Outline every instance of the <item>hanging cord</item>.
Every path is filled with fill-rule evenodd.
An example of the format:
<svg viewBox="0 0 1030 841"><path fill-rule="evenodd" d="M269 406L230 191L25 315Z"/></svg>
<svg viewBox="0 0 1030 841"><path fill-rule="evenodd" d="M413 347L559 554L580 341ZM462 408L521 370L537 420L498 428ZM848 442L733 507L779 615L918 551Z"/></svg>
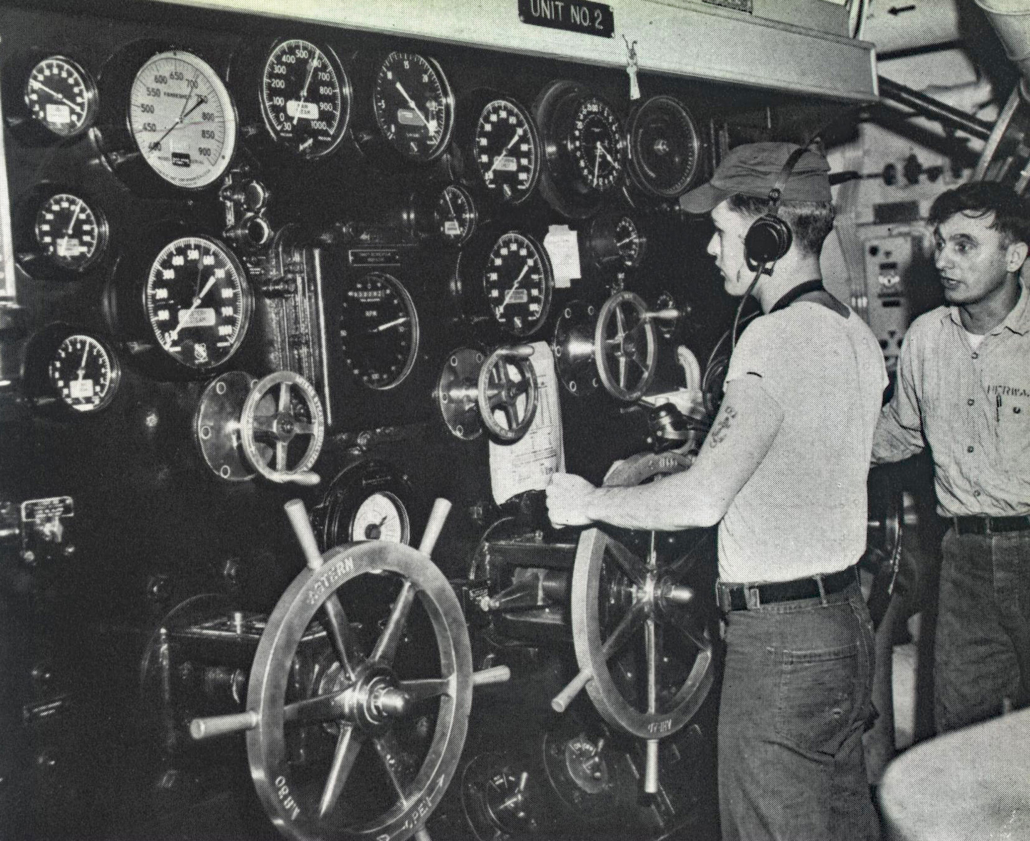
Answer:
<svg viewBox="0 0 1030 841"><path fill-rule="evenodd" d="M738 326L743 308L750 297L759 279L769 264L767 263L762 263L757 270L753 279L736 310L731 333L731 355L736 346Z"/></svg>

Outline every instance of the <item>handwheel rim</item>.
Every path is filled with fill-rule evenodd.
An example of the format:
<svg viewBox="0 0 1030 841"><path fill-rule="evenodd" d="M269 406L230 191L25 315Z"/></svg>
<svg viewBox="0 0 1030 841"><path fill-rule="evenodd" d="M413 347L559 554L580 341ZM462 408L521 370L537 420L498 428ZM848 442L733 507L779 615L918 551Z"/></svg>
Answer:
<svg viewBox="0 0 1030 841"><path fill-rule="evenodd" d="M240 443L246 459L256 471L269 480L282 483L311 468L320 454L325 435L325 423L323 409L313 386L302 377L291 371L279 371L266 376L253 385L244 403L240 417ZM262 443L258 441L257 412L260 404L278 386L279 392L275 397L277 411L270 415L260 416L275 428L276 442L271 455L272 467L260 449ZM308 444L294 465L287 467L286 462L288 446L293 439L301 436L309 438ZM301 396L311 416L309 423L298 422L289 398L294 387Z"/></svg>
<svg viewBox="0 0 1030 841"><path fill-rule="evenodd" d="M601 307L594 331L594 354L596 367L603 387L613 396L623 401L634 401L642 397L654 377L657 365L657 337L653 323L645 318L647 311L646 303L635 293L624 291L610 297ZM623 306L634 314L634 324L627 329L623 313ZM616 323L614 339L609 337L613 319ZM642 343L646 349L642 357L637 346Z"/></svg>
<svg viewBox="0 0 1030 841"><path fill-rule="evenodd" d="M489 434L504 442L513 442L523 437L531 426L537 409L538 382L530 359L509 356L504 348L499 348L490 355L481 367L477 384L477 396L482 422ZM495 418L494 411L501 408L506 418L510 417L509 425L505 427ZM521 378L515 385L510 382L507 369L509 365L518 372ZM491 385L492 375L496 371L502 371L500 391ZM525 405L520 409L518 405L518 398L525 395Z"/></svg>

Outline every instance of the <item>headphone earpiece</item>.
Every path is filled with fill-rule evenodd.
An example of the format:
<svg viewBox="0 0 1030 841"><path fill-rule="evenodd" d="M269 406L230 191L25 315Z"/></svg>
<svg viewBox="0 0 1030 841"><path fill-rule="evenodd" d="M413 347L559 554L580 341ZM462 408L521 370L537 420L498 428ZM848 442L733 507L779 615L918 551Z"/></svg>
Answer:
<svg viewBox="0 0 1030 841"><path fill-rule="evenodd" d="M778 216L781 194L794 167L806 151L808 147L798 147L787 159L768 197L772 205L767 213L755 220L748 229L744 239L745 255L749 268L756 272L760 266L774 263L783 257L789 251L793 241L793 234L788 224Z"/></svg>

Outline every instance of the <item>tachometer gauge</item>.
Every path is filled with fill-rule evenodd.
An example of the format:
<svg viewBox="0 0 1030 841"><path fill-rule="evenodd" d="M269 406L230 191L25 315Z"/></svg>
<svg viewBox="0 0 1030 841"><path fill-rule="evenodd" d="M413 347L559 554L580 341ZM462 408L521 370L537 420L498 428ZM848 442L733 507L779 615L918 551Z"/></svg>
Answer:
<svg viewBox="0 0 1030 841"><path fill-rule="evenodd" d="M44 200L37 211L33 231L37 247L40 253L60 269L78 272L83 271L96 262L102 254L107 241L107 224L100 212L94 210L81 198L72 194L60 192Z"/></svg>
<svg viewBox="0 0 1030 841"><path fill-rule="evenodd" d="M409 160L426 163L442 154L450 138L453 125L453 96L443 71L434 60L414 53L392 52L383 61L376 76L373 93L373 106L376 120L383 135L396 151Z"/></svg>
<svg viewBox="0 0 1030 841"><path fill-rule="evenodd" d="M186 367L199 370L211 369L225 362L237 351L245 336L253 307L253 294L240 263L228 249L216 240L202 236L186 236L174 240L164 247L152 263L144 288L144 305L150 329L163 351Z"/></svg>
<svg viewBox="0 0 1030 841"><path fill-rule="evenodd" d="M352 279L344 292L343 310L338 323L340 345L347 363L356 377L369 388L383 390L396 386L408 376L415 362L419 338L419 323L412 299L401 283L389 274L372 272Z"/></svg>
<svg viewBox="0 0 1030 841"><path fill-rule="evenodd" d="M467 241L475 230L478 216L473 198L466 189L456 184L447 184L440 192L434 206L433 213L436 232L440 239L450 245L460 245Z"/></svg>
<svg viewBox="0 0 1030 841"><path fill-rule="evenodd" d="M57 55L40 60L30 71L24 89L24 100L31 116L38 124L59 137L72 137L89 128L95 117L97 105L96 86L91 76L76 62L66 57Z"/></svg>
<svg viewBox="0 0 1030 841"><path fill-rule="evenodd" d="M54 352L48 367L49 381L63 404L77 411L85 413L98 411L109 405L114 397L121 377L121 369L117 358L107 344L98 338L84 334L72 334L63 339Z"/></svg>
<svg viewBox="0 0 1030 841"><path fill-rule="evenodd" d="M531 117L521 105L507 97L499 97L490 101L483 107L473 132L473 155L479 176L488 191L502 201L517 205L531 194L539 177L540 161L539 139Z"/></svg>
<svg viewBox="0 0 1030 841"><path fill-rule="evenodd" d="M335 149L344 135L350 115L351 87L340 62L331 50L300 39L283 40L273 47L264 65L261 82L261 109L267 127L276 142L304 158L319 158Z"/></svg>
<svg viewBox="0 0 1030 841"><path fill-rule="evenodd" d="M519 337L531 334L541 327L549 311L553 282L553 275L549 258L541 245L531 236L512 231L501 236L490 249L483 275L483 286L488 305L496 321L507 331Z"/></svg>
<svg viewBox="0 0 1030 841"><path fill-rule="evenodd" d="M380 540L408 544L410 537L410 528L408 514L398 497L388 492L375 492L364 498L354 512L350 523L349 538L351 542L370 540Z"/></svg>
<svg viewBox="0 0 1030 841"><path fill-rule="evenodd" d="M195 55L180 51L167 51L152 56L137 73L130 89L128 118L130 132L146 163L162 178L174 186L189 189L199 189L211 184L224 174L236 149L237 121L234 105L224 84L210 65Z"/></svg>
<svg viewBox="0 0 1030 841"><path fill-rule="evenodd" d="M625 147L619 118L608 104L596 96L588 96L579 101L572 113L572 125L568 147L576 165L581 183L590 189L599 192L607 192L618 186L624 173L625 159Z"/></svg>
<svg viewBox="0 0 1030 841"><path fill-rule="evenodd" d="M669 96L659 95L646 100L630 117L628 129L628 170L633 182L641 189L660 198L674 198L685 192L693 182L699 170L701 144L698 132L689 112L679 101Z"/></svg>

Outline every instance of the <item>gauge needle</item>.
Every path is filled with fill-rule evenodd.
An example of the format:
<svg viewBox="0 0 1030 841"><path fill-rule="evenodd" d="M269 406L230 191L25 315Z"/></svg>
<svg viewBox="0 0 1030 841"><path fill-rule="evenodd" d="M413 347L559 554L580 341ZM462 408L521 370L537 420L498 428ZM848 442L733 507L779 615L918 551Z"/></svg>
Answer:
<svg viewBox="0 0 1030 841"><path fill-rule="evenodd" d="M597 145L600 152L604 154L613 167L617 167L617 164L615 160L603 145L598 140Z"/></svg>
<svg viewBox="0 0 1030 841"><path fill-rule="evenodd" d="M299 98L299 103L303 103L305 102L309 87L315 68L315 61L313 57L309 62L307 76ZM300 114L300 108L298 107L295 112L293 119L293 124L296 125Z"/></svg>
<svg viewBox="0 0 1030 841"><path fill-rule="evenodd" d="M83 108L67 99L62 95L39 82L30 79L30 84L48 93L56 99L83 114Z"/></svg>
<svg viewBox="0 0 1030 841"><path fill-rule="evenodd" d="M77 380L82 381L86 369L89 346L87 343L84 347L84 351L77 374Z"/></svg>
<svg viewBox="0 0 1030 841"><path fill-rule="evenodd" d="M178 325L169 333L169 340L174 340L177 336L179 331L188 319L189 314L196 310L202 300L210 290L217 280L213 273L202 289L194 299L191 305L185 312L181 312Z"/></svg>
<svg viewBox="0 0 1030 841"><path fill-rule="evenodd" d="M378 325L370 330L369 332L381 332L408 322L410 320L408 316L403 316L391 321Z"/></svg>
<svg viewBox="0 0 1030 841"><path fill-rule="evenodd" d="M74 212L66 230L66 236L70 236L80 211L83 203L81 199L79 199L76 204Z"/></svg>
<svg viewBox="0 0 1030 841"><path fill-rule="evenodd" d="M396 80L395 86L406 100L409 105L426 126L430 133L435 133L436 129L436 120L428 121L423 116L414 102L400 82Z"/></svg>
<svg viewBox="0 0 1030 841"><path fill-rule="evenodd" d="M634 236L630 236L625 239L616 241L616 245L619 247L632 243L636 243L638 238Z"/></svg>
<svg viewBox="0 0 1030 841"><path fill-rule="evenodd" d="M504 148L494 159L493 163L485 175L490 175L494 170L500 161L505 157L512 147L522 134L522 129L520 126L514 135Z"/></svg>
<svg viewBox="0 0 1030 841"><path fill-rule="evenodd" d="M602 148L600 142L596 142L595 157L595 164L593 177L593 181L595 185L597 184L600 158Z"/></svg>
<svg viewBox="0 0 1030 841"><path fill-rule="evenodd" d="M149 147L150 151L157 149L166 137L177 127L184 121L186 117L202 105L207 102L207 97L199 96L195 104L183 113L177 119L164 133L159 139L151 143Z"/></svg>
<svg viewBox="0 0 1030 841"><path fill-rule="evenodd" d="M510 301L512 296L529 270L529 265L527 262L504 299L497 312L502 312Z"/></svg>
<svg viewBox="0 0 1030 841"><path fill-rule="evenodd" d="M452 219L457 220L457 214L451 201L450 196L448 191L444 191L444 197L450 210L451 216Z"/></svg>

